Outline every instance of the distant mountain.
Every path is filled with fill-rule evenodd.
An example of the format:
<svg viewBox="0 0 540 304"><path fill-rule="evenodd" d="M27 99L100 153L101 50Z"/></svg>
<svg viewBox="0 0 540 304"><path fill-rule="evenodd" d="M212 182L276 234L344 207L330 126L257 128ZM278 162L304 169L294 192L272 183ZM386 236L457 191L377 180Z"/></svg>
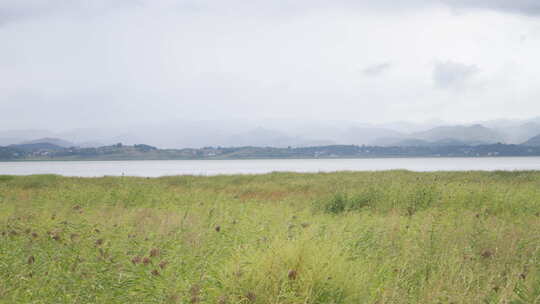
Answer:
<svg viewBox="0 0 540 304"><path fill-rule="evenodd" d="M13 144L18 144L25 141L31 140L37 138L51 137L53 134L52 132L45 130L39 130L30 129L26 130L0 130L0 145L5 146Z"/></svg>
<svg viewBox="0 0 540 304"><path fill-rule="evenodd" d="M540 134L540 123L530 121L525 123L513 126L503 127L495 129L504 136L505 142L515 144L523 143L524 142L538 134Z"/></svg>
<svg viewBox="0 0 540 304"><path fill-rule="evenodd" d="M471 126L443 126L430 129L425 131L412 133L413 134L390 137L384 137L374 140L371 144L378 146L390 146L413 147L427 147L450 146L477 145L498 143L504 141L502 135L498 132L480 125L473 125Z"/></svg>
<svg viewBox="0 0 540 304"><path fill-rule="evenodd" d="M29 144L25 144L11 145L7 147L10 148L26 152L48 151L60 151L64 149L64 147L49 143L27 143Z"/></svg>
<svg viewBox="0 0 540 304"><path fill-rule="evenodd" d="M270 147L283 147L292 146L297 147L302 146L325 145L333 144L334 142L330 140L321 140L304 138L297 136L290 136L282 132L263 128L256 128L243 133L239 133L235 135L225 138L226 146L247 146Z"/></svg>
<svg viewBox="0 0 540 304"><path fill-rule="evenodd" d="M380 138L405 138L404 134L397 131L385 128L369 127L353 127L344 131L337 139L340 144L346 144L367 145L371 144L375 142Z"/></svg>
<svg viewBox="0 0 540 304"><path fill-rule="evenodd" d="M47 143L66 148L76 146L75 144L65 140L57 138L39 138L41 139L37 139L23 142L21 144L25 145L32 144Z"/></svg>
<svg viewBox="0 0 540 304"><path fill-rule="evenodd" d="M20 143L22 141L18 138L10 137L2 137L4 138L0 138L0 146L8 146L8 145Z"/></svg>
<svg viewBox="0 0 540 304"><path fill-rule="evenodd" d="M531 138L522 144L522 145L529 146L540 146L540 134L536 136Z"/></svg>
<svg viewBox="0 0 540 304"><path fill-rule="evenodd" d="M464 144L472 145L487 144L495 143L504 141L503 136L498 132L477 124L478 125L466 126L448 126L438 127L422 132L413 133L411 137L432 142L443 141L458 141Z"/></svg>

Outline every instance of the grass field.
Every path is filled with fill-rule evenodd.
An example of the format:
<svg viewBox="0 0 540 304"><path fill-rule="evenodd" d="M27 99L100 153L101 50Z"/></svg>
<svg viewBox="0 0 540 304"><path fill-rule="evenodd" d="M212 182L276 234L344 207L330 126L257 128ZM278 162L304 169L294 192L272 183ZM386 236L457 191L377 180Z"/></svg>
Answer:
<svg viewBox="0 0 540 304"><path fill-rule="evenodd" d="M344 303L540 303L540 172L480 172L416 173L401 171L354 173L304 174L282 173L243 176L136 178L65 178L49 175L21 177L0 176L0 303Z"/></svg>

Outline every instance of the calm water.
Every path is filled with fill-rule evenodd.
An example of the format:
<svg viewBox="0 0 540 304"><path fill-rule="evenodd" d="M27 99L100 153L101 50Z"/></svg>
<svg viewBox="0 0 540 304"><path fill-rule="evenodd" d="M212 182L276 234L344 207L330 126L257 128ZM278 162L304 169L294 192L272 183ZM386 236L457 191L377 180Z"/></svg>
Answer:
<svg viewBox="0 0 540 304"><path fill-rule="evenodd" d="M65 162L0 162L0 174L23 175L52 173L68 176L92 177L110 175L117 175L153 177L171 175L207 175L230 174L267 173L275 171L304 172L363 171L369 171L399 169L405 169L415 171L448 171L481 170L489 171L498 170L540 170L540 157L511 157L507 158L402 158L380 159L316 159L294 160L194 160L172 161L97 161Z"/></svg>

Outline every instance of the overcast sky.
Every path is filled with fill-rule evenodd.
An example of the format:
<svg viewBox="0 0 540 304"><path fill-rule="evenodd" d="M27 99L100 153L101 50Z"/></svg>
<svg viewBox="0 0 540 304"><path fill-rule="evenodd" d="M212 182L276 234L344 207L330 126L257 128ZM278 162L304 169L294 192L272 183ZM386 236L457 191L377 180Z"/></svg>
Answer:
<svg viewBox="0 0 540 304"><path fill-rule="evenodd" d="M110 126L180 120L253 120L276 119L333 121L342 120L373 123L403 120L420 122L435 119L458 122L504 118L526 118L540 115L540 0L327 0L131 0L0 0L0 129L33 128L61 129Z"/></svg>

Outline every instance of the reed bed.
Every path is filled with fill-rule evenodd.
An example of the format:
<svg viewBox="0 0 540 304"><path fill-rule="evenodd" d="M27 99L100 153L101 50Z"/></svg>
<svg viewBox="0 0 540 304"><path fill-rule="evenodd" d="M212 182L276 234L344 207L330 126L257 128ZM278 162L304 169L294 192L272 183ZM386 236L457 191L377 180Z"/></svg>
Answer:
<svg viewBox="0 0 540 304"><path fill-rule="evenodd" d="M155 178L115 177L93 178L66 178L52 175L0 176L0 303L272 303L277 304L314 303L540 303L540 172L458 172L416 173L404 171L348 172L308 174L284 173L204 177L186 176Z"/></svg>

